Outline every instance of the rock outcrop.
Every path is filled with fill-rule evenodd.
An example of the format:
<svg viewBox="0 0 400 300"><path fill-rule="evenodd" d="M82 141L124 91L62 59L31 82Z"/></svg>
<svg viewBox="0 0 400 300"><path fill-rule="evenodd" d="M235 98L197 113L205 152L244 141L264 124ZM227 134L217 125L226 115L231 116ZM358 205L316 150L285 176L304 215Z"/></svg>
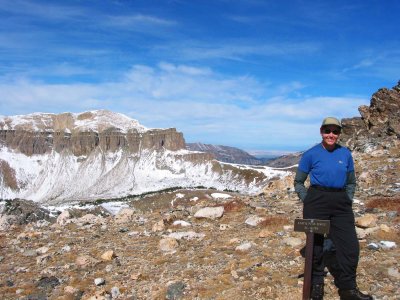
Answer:
<svg viewBox="0 0 400 300"><path fill-rule="evenodd" d="M49 211L41 206L34 202L20 199L15 199L11 201L11 200L6 201L0 205L0 216L11 216L13 220L13 224L17 224L20 225L43 220L48 221L54 221L54 217L51 216Z"/></svg>
<svg viewBox="0 0 400 300"><path fill-rule="evenodd" d="M352 150L363 152L367 152L373 150L384 149L399 146L400 132L400 80L397 85L391 89L384 88L380 89L372 95L370 106L363 105L359 107L360 117L345 119L342 120L343 130L341 137L341 141Z"/></svg>
<svg viewBox="0 0 400 300"><path fill-rule="evenodd" d="M343 131L339 141L353 151L353 155L355 162L359 190L372 194L391 195L400 192L400 185L398 177L400 173L400 80L397 85L391 89L382 88L372 95L370 106L363 106L359 107L361 117L342 119Z"/></svg>

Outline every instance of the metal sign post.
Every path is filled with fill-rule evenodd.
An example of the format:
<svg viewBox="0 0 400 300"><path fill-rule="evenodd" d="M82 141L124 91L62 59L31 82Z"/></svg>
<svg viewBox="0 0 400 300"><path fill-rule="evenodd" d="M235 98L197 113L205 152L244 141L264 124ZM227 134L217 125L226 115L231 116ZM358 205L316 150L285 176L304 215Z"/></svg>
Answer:
<svg viewBox="0 0 400 300"><path fill-rule="evenodd" d="M295 219L294 227L294 231L302 232L306 232L306 245L305 262L304 273L303 296L302 300L310 300L311 286L312 264L313 257L314 233L323 234L328 234L329 232L330 220L305 219Z"/></svg>

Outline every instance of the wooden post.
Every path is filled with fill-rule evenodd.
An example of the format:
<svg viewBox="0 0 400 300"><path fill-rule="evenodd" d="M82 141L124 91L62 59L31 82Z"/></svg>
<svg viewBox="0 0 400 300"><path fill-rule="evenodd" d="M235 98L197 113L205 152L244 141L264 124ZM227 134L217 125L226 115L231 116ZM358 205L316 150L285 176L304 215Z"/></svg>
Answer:
<svg viewBox="0 0 400 300"><path fill-rule="evenodd" d="M313 253L314 237L314 233L310 232L309 232L307 233L306 234L306 242L305 263L304 272L303 293L303 300L308 300L310 299L311 287L312 267Z"/></svg>
<svg viewBox="0 0 400 300"><path fill-rule="evenodd" d="M306 232L306 244L305 263L304 272L303 295L303 300L310 300L311 290L312 267L313 257L314 233L325 234L329 233L330 220L303 219L296 219L294 225L294 231Z"/></svg>

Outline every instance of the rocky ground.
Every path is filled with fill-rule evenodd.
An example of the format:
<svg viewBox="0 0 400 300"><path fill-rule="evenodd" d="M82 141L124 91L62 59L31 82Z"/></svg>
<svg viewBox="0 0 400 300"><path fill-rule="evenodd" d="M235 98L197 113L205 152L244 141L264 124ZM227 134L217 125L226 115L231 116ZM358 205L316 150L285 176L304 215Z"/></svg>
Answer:
<svg viewBox="0 0 400 300"><path fill-rule="evenodd" d="M31 223L20 220L6 213L4 202L0 236L0 299L285 299L301 299L303 279L299 275L303 273L304 261L299 252L305 243L305 234L293 231L293 219L301 216L301 206L295 194L289 191L282 199L274 199L266 194L252 197L212 190L182 190L152 196L129 203L129 208L125 208L115 215L108 215L100 209L88 211L66 210L53 221L38 220L32 217L35 213L25 213ZM361 257L358 270L358 281L360 289L374 295L376 299L400 299L400 197L373 198L356 194L354 209L357 219L361 250ZM326 299L338 299L332 276L328 274L325 280Z"/></svg>

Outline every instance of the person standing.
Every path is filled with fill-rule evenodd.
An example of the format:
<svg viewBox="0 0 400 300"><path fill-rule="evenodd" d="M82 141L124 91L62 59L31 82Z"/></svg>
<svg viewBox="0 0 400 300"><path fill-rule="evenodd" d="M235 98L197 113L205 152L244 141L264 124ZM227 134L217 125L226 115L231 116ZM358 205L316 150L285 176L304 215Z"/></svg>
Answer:
<svg viewBox="0 0 400 300"><path fill-rule="evenodd" d="M333 274L335 284L339 290L340 300L363 300L374 299L369 295L363 294L358 288L356 282L356 273L359 257L359 245L355 228L355 223L352 205L356 182L353 159L349 149L341 146L337 143L342 127L340 121L333 117L328 117L323 120L320 130L322 142L304 152L299 163L294 182L295 190L299 197L303 202L303 219L317 219L330 220L330 231L329 238L335 243L337 267ZM312 282L311 299L323 299L324 291L324 266L323 252L324 236L316 233L314 239ZM309 175L310 179L310 186L307 190L304 183Z"/></svg>

